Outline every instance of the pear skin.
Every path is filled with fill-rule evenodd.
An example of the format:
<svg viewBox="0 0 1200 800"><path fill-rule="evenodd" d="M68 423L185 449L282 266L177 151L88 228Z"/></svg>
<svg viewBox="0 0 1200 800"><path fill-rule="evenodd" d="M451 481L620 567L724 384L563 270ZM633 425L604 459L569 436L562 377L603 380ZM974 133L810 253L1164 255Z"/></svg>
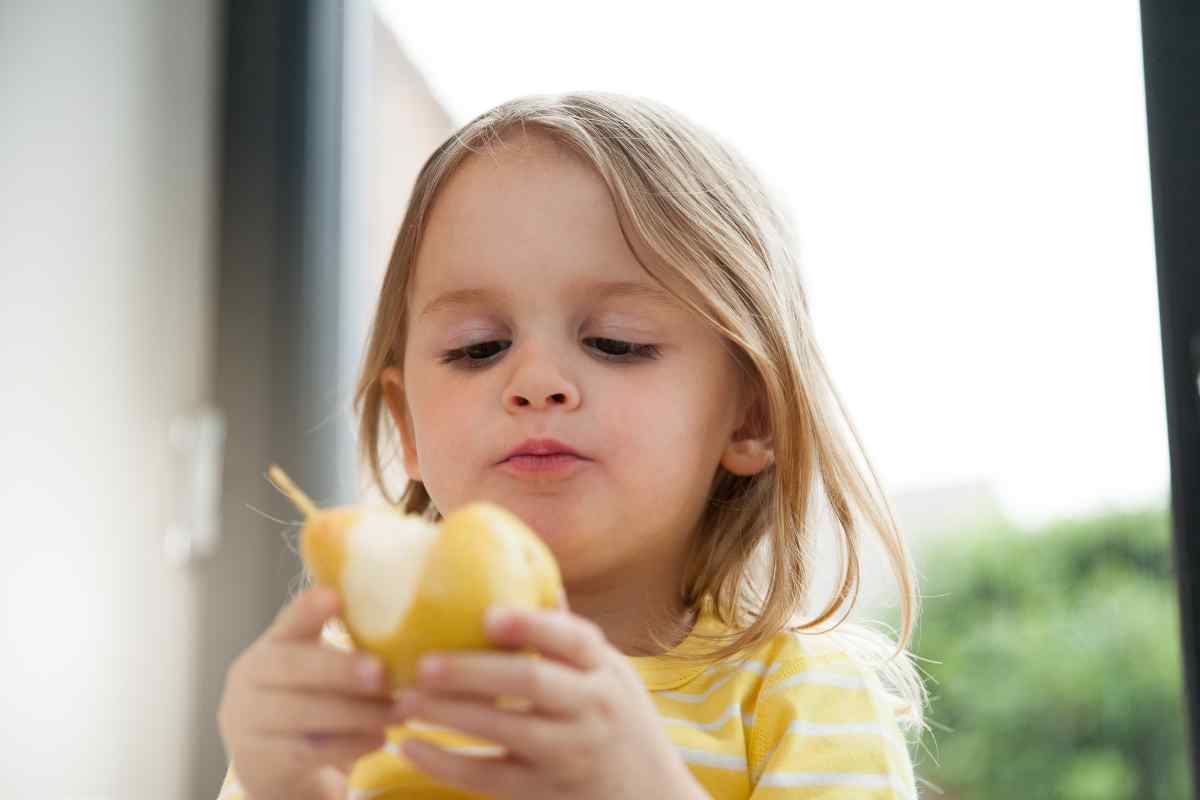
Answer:
<svg viewBox="0 0 1200 800"><path fill-rule="evenodd" d="M438 534L430 550L408 613L388 638L370 638L350 631L358 645L381 656L389 666L393 687L414 683L416 660L427 651L480 650L496 649L485 633L483 621L487 608L493 604L529 608L555 608L563 586L556 561L544 542L511 513L491 503L474 502L451 513L440 523Z"/></svg>
<svg viewBox="0 0 1200 800"><path fill-rule="evenodd" d="M561 573L553 552L518 516L496 504L479 500L462 506L437 524L393 509L344 506L321 510L275 465L268 474L308 517L300 535L300 556L318 584L333 588L342 597L342 621L356 647L380 656L386 664L393 689L414 683L416 661L428 651L481 650L497 649L484 633L484 615L490 605L552 609L559 605L563 590Z"/></svg>

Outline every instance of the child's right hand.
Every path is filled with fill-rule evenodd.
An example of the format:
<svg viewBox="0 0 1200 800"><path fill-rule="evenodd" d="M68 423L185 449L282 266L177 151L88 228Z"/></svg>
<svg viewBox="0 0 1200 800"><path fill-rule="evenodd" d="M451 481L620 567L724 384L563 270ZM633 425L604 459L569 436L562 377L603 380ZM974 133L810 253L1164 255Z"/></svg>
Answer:
<svg viewBox="0 0 1200 800"><path fill-rule="evenodd" d="M386 726L400 724L381 668L372 680L365 680L358 669L365 661L383 667L379 658L362 652L345 652L323 644L319 636L325 622L341 610L337 593L325 587L313 587L297 595L278 615L270 627L233 662L226 675L225 686L218 713L218 724L224 747L248 800L275 800L279 798L329 798L344 791L346 775L357 758L385 745Z"/></svg>

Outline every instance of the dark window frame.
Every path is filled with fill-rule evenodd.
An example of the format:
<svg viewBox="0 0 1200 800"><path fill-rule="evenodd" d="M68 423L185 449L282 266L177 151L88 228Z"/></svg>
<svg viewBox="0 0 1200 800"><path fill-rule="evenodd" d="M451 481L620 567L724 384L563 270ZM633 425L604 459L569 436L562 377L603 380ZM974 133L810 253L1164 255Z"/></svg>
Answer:
<svg viewBox="0 0 1200 800"><path fill-rule="evenodd" d="M1193 786L1200 782L1200 551L1200 4L1175 0L1141 0L1141 17L1148 138L1171 473L1171 501L1174 554L1178 585L1181 634Z"/></svg>

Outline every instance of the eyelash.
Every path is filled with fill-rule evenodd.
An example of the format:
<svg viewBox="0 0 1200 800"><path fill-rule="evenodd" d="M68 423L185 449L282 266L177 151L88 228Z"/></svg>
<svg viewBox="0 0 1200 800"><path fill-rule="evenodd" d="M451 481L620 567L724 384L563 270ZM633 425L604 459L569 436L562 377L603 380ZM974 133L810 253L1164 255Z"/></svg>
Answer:
<svg viewBox="0 0 1200 800"><path fill-rule="evenodd" d="M617 363L630 363L640 360L647 360L657 358L659 354L658 346L651 344L641 345L614 339L599 337L590 337L583 341L609 342L628 346L629 352L620 355L608 354L603 354L602 358ZM465 369L478 369L490 363L495 356L508 347L503 348L498 352L484 358L471 359L466 351L485 345L497 343L493 341L474 344L463 348L445 351L440 358L442 364L459 361L466 358L461 367Z"/></svg>

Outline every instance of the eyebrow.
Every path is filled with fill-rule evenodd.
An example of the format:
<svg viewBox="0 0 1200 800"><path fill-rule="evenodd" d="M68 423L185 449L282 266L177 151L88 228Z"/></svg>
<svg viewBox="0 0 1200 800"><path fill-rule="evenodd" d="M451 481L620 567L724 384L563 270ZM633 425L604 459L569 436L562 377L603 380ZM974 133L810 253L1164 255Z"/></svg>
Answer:
<svg viewBox="0 0 1200 800"><path fill-rule="evenodd" d="M640 298L671 309L677 306L675 299L671 293L655 285L634 281L595 281L583 284L580 289L581 293L590 298L603 299L614 297ZM491 300L505 293L485 288L471 288L451 291L442 294L427 304L417 317L422 318L434 312L457 306L464 306Z"/></svg>

